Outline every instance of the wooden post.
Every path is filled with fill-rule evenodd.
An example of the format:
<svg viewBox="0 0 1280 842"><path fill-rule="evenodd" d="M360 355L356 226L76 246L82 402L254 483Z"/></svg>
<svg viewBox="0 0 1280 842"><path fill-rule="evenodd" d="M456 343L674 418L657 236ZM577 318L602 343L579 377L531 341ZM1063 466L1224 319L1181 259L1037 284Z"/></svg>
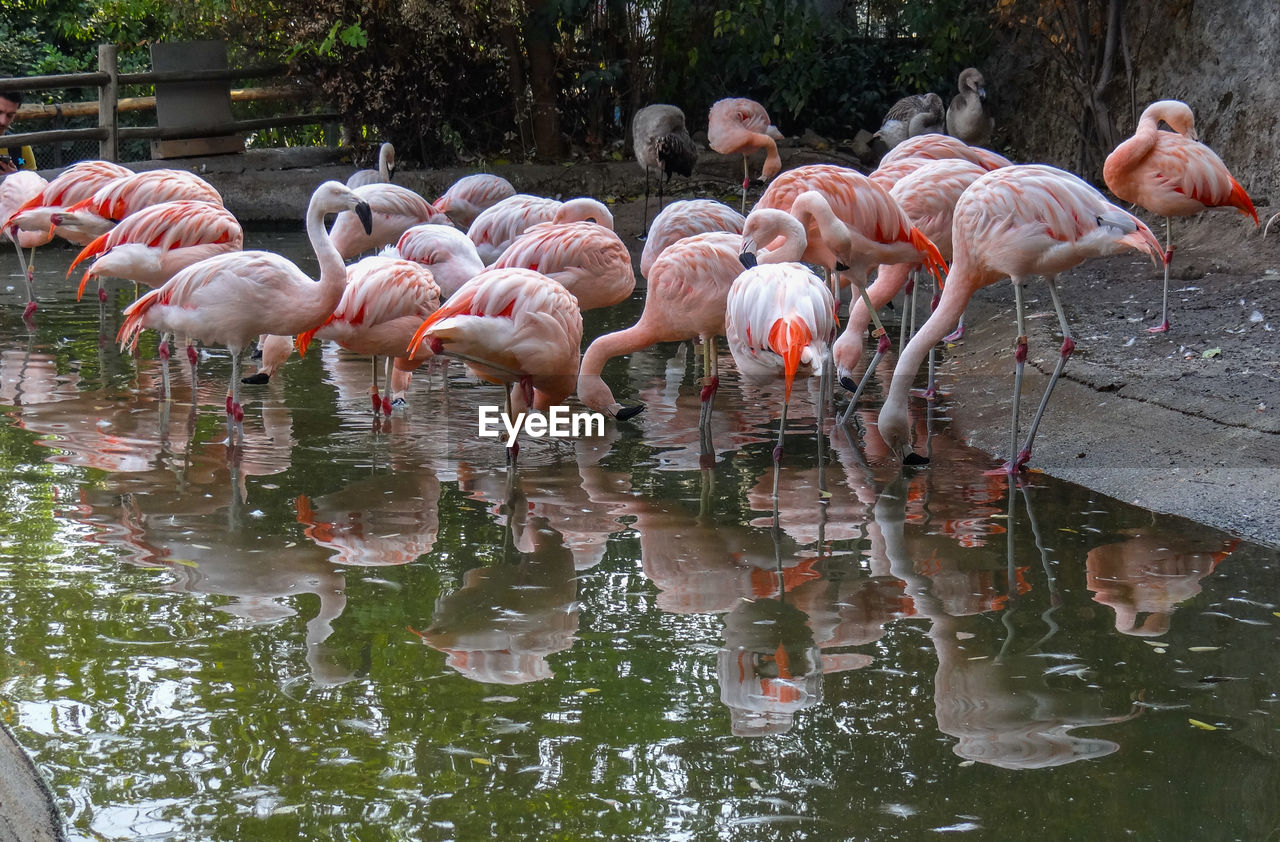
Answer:
<svg viewBox="0 0 1280 842"><path fill-rule="evenodd" d="M99 157L106 161L117 162L119 157L118 136L118 116L116 106L119 92L117 58L117 47L113 44L101 44L98 50L98 59L99 71L108 74L108 80L99 87L98 102L98 126L106 129L106 136L99 142Z"/></svg>

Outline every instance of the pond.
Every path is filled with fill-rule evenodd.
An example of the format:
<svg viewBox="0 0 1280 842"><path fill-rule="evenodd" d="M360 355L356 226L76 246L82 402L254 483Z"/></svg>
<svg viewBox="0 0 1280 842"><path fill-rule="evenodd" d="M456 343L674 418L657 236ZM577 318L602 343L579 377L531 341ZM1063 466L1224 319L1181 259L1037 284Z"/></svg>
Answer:
<svg viewBox="0 0 1280 842"><path fill-rule="evenodd" d="M1280 827L1280 554L1183 520L1153 514L1034 472L1011 489L988 456L962 446L948 429L946 400L913 403L918 427L932 431L932 465L897 476L873 424L877 393L851 429L814 421L811 388L794 393L776 514L771 497L779 389L749 389L735 381L727 353L713 420L714 464L698 459L696 353L670 344L613 363L605 372L620 400L648 405L637 418L576 442L525 439L514 471L500 443L476 437L478 404L501 402L500 390L471 380L459 366L415 376L408 409L378 421L368 408L369 362L326 346L294 359L266 386L246 387L245 444L230 449L221 410L230 360L216 348L200 363L193 403L190 370L174 358L174 403L162 404L153 342L123 355L113 342L133 286L109 283L109 305L77 301L65 273L74 251L49 247L37 256L40 307L31 333L19 317L24 297L14 255L0 256L8 282L0 328L0 519L0 714L49 779L73 840L524 839L773 840L919 838L947 833L973 838L1265 839ZM633 322L641 292L623 308L587 316L588 337ZM257 233L250 244L303 256L302 237Z"/></svg>

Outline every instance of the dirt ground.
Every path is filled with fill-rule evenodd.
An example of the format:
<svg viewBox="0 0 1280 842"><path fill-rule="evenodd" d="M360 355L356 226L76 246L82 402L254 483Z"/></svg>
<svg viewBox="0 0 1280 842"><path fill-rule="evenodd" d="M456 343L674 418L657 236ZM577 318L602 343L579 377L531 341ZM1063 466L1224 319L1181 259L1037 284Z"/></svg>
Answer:
<svg viewBox="0 0 1280 842"><path fill-rule="evenodd" d="M1280 547L1280 295L1280 231L1265 239L1249 219L1229 209L1174 221L1175 254L1170 287L1171 331L1157 335L1146 330L1160 321L1161 269L1137 254L1091 261L1060 279L1065 308L1077 344L1042 425L1030 467L1156 511L1181 515L1260 542ZM966 337L950 345L939 371L952 424L975 446L1004 457L1009 446L1009 403L1012 392L1014 321L1012 286L1005 281L978 293L968 312ZM1045 284L1034 281L1027 289L1031 358L1023 406L1025 425L1057 360L1061 337ZM673 179L673 198L711 197L730 201L739 169L699 164L699 180L690 186ZM639 257L643 202L620 196L612 206L616 229ZM820 156L794 149L783 160L787 168ZM1137 210L1163 242L1164 220ZM1264 225L1270 209L1258 208Z"/></svg>

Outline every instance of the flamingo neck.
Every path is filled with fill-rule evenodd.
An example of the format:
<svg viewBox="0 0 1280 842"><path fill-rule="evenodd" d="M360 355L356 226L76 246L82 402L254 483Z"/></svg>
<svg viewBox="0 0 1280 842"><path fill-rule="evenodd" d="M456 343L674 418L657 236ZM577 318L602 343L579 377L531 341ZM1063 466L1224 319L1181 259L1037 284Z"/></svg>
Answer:
<svg viewBox="0 0 1280 842"><path fill-rule="evenodd" d="M347 274L346 268L340 253L334 245L324 224L325 211L319 203L312 201L308 208L306 223L307 235L317 259L320 271L319 283L320 291L319 306L327 308L324 315L332 312L340 300L346 284Z"/></svg>

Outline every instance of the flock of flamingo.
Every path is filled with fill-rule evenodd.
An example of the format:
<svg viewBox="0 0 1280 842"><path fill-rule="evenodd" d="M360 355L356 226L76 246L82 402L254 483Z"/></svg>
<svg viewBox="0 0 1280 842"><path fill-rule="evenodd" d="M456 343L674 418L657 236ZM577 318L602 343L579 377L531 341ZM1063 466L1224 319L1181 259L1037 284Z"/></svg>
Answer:
<svg viewBox="0 0 1280 842"><path fill-rule="evenodd" d="M373 411L389 414L404 400L413 371L437 355L461 359L476 376L508 387L508 412L544 411L576 394L583 405L622 421L644 408L618 402L601 376L608 360L663 342L701 340L703 360L701 431L709 451L712 404L719 381L716 339L723 336L742 379L785 381L775 460L775 492L792 383L797 376L820 376L819 405L830 405L835 380L852 392L847 418L872 370L893 345L877 314L898 292L914 290L918 269L932 275L937 287L932 312L901 350L878 422L879 433L905 464L925 461L912 448L907 413L908 392L931 350L958 325L973 292L1008 277L1014 285L1017 327L1008 473L1025 467L1046 405L1074 345L1055 279L1087 259L1135 248L1165 267L1164 331L1172 235L1164 247L1144 223L1071 173L1042 164L1018 165L958 137L932 132L898 138L870 176L845 166L817 164L781 171L776 129L760 103L735 97L712 105L707 136L713 151L744 157L743 211L750 182L749 156L763 149L765 188L749 214L705 198L671 202L647 225L648 177L656 170L660 190L672 173L691 173L697 154L679 107L653 104L633 117L635 155L646 173L646 240L639 269L646 282L643 312L634 326L595 338L583 352L583 310L613 306L631 297L637 282L630 255L605 204L585 196L565 202L520 193L496 174L463 177L433 203L392 182L395 150L384 143L376 169L319 185L310 198L304 224L319 267L318 281L275 252L243 250L243 230L213 187L188 171L165 169L135 173L104 160L76 163L51 181L21 170L0 184L0 225L16 245L27 276L27 319L36 307L26 255L56 235L83 246L67 275L86 262L79 291L93 278L119 277L153 288L126 308L117 341L132 349L145 329L156 330L167 376L170 337L185 340L192 366L198 358L191 342L227 346L233 362L226 406L230 435L243 435L240 357L257 342L263 361L250 383L270 378L290 354L322 339L372 357ZM1192 110L1181 102L1164 100L1146 107L1135 133L1109 155L1103 177L1115 196L1169 218L1229 205L1258 220L1252 202L1215 153L1196 139ZM1064 340L1056 367L1021 445L1019 407L1027 344L1022 287L1036 274L1046 277ZM875 355L861 381L853 379L870 339ZM840 318L843 288L852 288L849 312ZM908 118L906 136L921 128ZM380 389L378 357L386 362ZM975 129L990 135L989 119Z"/></svg>

